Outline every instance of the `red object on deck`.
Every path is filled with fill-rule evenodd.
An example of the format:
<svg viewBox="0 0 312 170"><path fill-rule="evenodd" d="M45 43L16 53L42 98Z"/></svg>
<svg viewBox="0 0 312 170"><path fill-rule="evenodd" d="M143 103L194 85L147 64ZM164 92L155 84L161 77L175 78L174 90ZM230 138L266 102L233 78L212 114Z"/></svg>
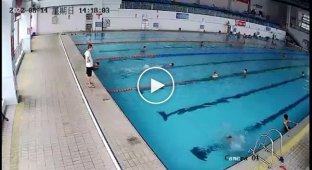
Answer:
<svg viewBox="0 0 312 170"><path fill-rule="evenodd" d="M246 25L246 21L242 20L235 20L235 25L237 26L241 26L245 27Z"/></svg>

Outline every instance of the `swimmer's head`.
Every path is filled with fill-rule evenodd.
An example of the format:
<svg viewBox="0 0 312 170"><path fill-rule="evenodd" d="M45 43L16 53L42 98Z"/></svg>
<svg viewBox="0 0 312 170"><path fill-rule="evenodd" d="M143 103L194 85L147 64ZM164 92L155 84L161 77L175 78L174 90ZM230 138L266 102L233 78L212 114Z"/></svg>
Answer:
<svg viewBox="0 0 312 170"><path fill-rule="evenodd" d="M143 46L144 49L146 49L146 46Z"/></svg>
<svg viewBox="0 0 312 170"><path fill-rule="evenodd" d="M170 63L169 66L173 67L174 65L174 63Z"/></svg>
<svg viewBox="0 0 312 170"><path fill-rule="evenodd" d="M145 69L150 67L150 66L146 64L142 67Z"/></svg>
<svg viewBox="0 0 312 170"><path fill-rule="evenodd" d="M284 119L287 120L288 120L288 114L285 113L284 115Z"/></svg>

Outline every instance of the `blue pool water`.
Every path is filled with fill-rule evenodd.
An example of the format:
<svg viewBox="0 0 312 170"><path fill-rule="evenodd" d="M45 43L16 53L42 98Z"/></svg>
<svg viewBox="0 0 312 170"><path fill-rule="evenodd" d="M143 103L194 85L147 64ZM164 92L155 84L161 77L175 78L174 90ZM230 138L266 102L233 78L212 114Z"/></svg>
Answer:
<svg viewBox="0 0 312 170"><path fill-rule="evenodd" d="M168 69L176 82L189 81L184 85L176 85L174 94L166 103L159 105L151 105L142 100L136 90L132 90L124 92L110 92L113 98L140 134L168 169L200 169L213 170L224 169L234 164L224 159L225 155L242 156L249 156L248 151L255 143L256 137L272 128L282 129L282 116L286 111L292 121L299 122L309 114L309 67L308 54L293 49L285 48L279 43L278 48L272 49L250 46L222 44L206 44L200 48L199 43L185 42L154 42L152 43L125 43L95 44L92 54L95 59L100 59L101 66L95 72L107 90L135 87L139 76L145 68L171 63L175 63L174 67ZM107 32L100 41L113 40L150 40L170 38L177 39L182 37L199 38L214 40L225 40L223 35L191 33L158 32ZM129 56L139 54L143 45L149 47L145 54L154 54L155 58L131 58L111 60L104 59L113 56ZM154 98L161 98L164 93L170 93L171 89L169 85L154 94ZM80 43L88 40L85 34L72 35L73 40ZM214 71L218 71L220 79L214 81L209 78ZM91 41L96 41L100 33L88 35ZM249 73L246 78L241 77L241 72L246 67ZM87 45L77 45L78 49L83 53ZM261 40L248 39L249 42L258 43L266 42ZM161 73L153 72L153 76L161 79ZM225 138L229 135L234 136L231 142ZM301 71L305 71L306 77L301 77ZM144 91L145 96L151 95L149 91ZM281 54L287 54L284 59Z"/></svg>

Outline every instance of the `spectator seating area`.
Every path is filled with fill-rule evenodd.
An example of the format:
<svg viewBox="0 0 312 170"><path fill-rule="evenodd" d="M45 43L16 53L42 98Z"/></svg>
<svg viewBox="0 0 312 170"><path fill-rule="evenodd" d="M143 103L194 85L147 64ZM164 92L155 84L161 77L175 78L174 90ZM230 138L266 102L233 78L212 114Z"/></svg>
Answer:
<svg viewBox="0 0 312 170"><path fill-rule="evenodd" d="M259 24L279 29L282 29L279 25L268 20L268 18L264 18L262 13L262 16L258 15L257 16L253 13L244 12L230 11L228 9L220 8L215 6L211 6L195 4L186 3L178 2L174 2L170 0L123 0L121 6L122 9L140 9L155 10L170 11L190 13L198 14L215 16L228 18L233 19L238 19L257 24Z"/></svg>

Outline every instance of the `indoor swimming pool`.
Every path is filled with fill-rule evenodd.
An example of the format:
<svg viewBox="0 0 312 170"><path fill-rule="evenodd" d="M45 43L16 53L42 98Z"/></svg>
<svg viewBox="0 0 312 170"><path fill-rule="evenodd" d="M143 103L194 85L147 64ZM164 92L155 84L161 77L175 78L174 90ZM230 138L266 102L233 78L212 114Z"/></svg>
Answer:
<svg viewBox="0 0 312 170"><path fill-rule="evenodd" d="M270 45L271 41L252 39L238 40L233 37L227 37L223 34L183 33L170 32L143 32L111 32L86 34L82 33L76 33L71 36L82 54L85 52L87 45L81 43L95 42L92 53L93 59L100 62L100 68L95 71L96 75L135 128L166 167L171 170L190 169L205 169L209 170L226 169L237 162L224 160L226 155L239 156L249 156L248 150L253 147L258 136L272 128L283 129L283 114L287 113L292 121L299 122L305 118L309 113L309 54L298 50L283 47L281 41L276 41L277 45L275 48L264 48L263 45ZM161 67L170 63L174 63L173 67L166 68L174 78L175 84L175 90L171 98L165 103L158 105L154 105L147 103L140 97L136 88L138 78L145 69L156 66ZM156 93L150 94L149 89L142 89L142 93L160 98L165 93L170 93L170 81L167 85ZM185 38L194 40L207 41L201 47L200 42L173 42ZM218 72L219 78L215 80L210 78L214 71ZM226 43L227 40L245 42L245 46L239 43ZM162 80L162 75L156 72L152 75ZM246 68L248 72L246 77L242 76L242 71ZM148 49L144 52L140 51L144 45ZM100 43L106 41L116 41L112 43ZM151 40L155 42L139 42ZM167 42L161 40L173 40ZM232 136L231 140L227 136Z"/></svg>

